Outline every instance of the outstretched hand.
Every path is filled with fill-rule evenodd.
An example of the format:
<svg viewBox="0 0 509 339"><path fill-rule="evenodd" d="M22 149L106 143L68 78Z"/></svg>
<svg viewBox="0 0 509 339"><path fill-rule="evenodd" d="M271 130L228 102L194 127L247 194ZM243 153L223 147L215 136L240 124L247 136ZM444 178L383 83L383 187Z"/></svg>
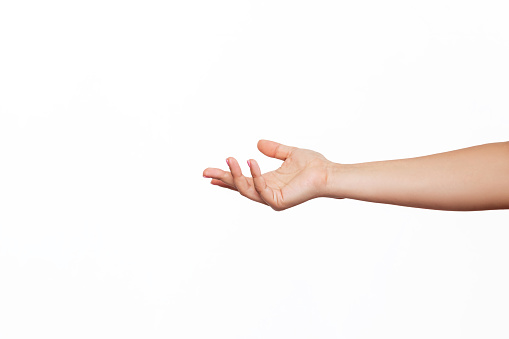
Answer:
<svg viewBox="0 0 509 339"><path fill-rule="evenodd" d="M327 186L328 169L332 163L319 153L311 150L288 146L272 141L261 139L256 146L266 156L283 160L281 167L273 171L262 174L258 163L253 158L248 161L252 177L246 177L242 174L241 169L236 159L232 157L226 159L230 172L215 168L208 168L204 170L203 177L212 178L211 184L237 191L242 195L250 199L267 205L277 211L283 210L317 197L323 196Z"/></svg>

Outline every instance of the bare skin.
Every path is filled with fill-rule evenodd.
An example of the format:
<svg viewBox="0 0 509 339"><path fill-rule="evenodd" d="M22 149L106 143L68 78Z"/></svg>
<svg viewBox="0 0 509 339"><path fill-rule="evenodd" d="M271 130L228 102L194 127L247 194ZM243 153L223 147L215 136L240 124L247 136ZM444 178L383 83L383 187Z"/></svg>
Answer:
<svg viewBox="0 0 509 339"><path fill-rule="evenodd" d="M250 199L269 206L277 212L297 205L314 198L325 197L340 199L345 198L374 202L429 209L464 211L502 209L509 209L509 142L492 143L446 152L412 158L370 162L355 164L341 164L330 161L321 154L311 150L289 146L267 140L259 140L257 147L264 155L284 161L279 169L262 174L258 164L254 159L248 160L252 177L244 177L236 159L232 157L226 158L230 171L213 168L204 169L203 176L211 179L211 184L237 191L242 195Z"/></svg>

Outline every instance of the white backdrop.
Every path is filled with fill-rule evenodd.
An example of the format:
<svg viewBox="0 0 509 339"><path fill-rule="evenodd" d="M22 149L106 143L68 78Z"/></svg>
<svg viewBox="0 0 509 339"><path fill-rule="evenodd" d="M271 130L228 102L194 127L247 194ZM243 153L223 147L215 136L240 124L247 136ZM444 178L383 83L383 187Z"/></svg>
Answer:
<svg viewBox="0 0 509 339"><path fill-rule="evenodd" d="M247 158L257 159L263 172L275 169L281 161L263 156L255 146L260 138L318 151L334 162L349 163L419 156L509 139L509 25L505 1L185 1L1 1L0 6L0 338L509 338L508 211L462 212L435 211L349 200L317 199L279 213L228 190L213 186L201 174L206 167L226 168L225 158L235 156L245 172Z"/></svg>

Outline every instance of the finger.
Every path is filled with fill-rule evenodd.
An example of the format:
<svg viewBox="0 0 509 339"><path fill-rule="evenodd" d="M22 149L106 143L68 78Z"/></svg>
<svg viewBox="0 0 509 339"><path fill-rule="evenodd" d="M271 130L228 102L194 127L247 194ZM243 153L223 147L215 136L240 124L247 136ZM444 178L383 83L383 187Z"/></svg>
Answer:
<svg viewBox="0 0 509 339"><path fill-rule="evenodd" d="M272 188L268 187L263 176L262 176L260 168L258 164L254 159L249 159L251 173L253 177L253 181L255 189L263 200L271 207L276 210L278 209L278 203L276 197L275 199L275 194Z"/></svg>
<svg viewBox="0 0 509 339"><path fill-rule="evenodd" d="M231 187L235 190L237 190L235 186L231 172L222 170L217 168L206 168L203 173L203 177L216 179ZM247 180L250 187L253 186L253 182L252 178L248 177L246 177L246 181Z"/></svg>
<svg viewBox="0 0 509 339"><path fill-rule="evenodd" d="M244 196L250 199L258 202L265 203L258 193L254 187L247 179L242 173L241 169L238 163L234 157L227 158L227 163L230 168L231 173L233 180L234 185L239 193Z"/></svg>
<svg viewBox="0 0 509 339"><path fill-rule="evenodd" d="M209 178L217 179L222 181L226 184L232 186L234 186L233 178L231 173L229 171L225 171L217 168L208 168L204 170L203 175L204 177Z"/></svg>
<svg viewBox="0 0 509 339"><path fill-rule="evenodd" d="M257 147L264 155L282 160L286 160L297 147L288 146L272 141L262 139L258 141Z"/></svg>
<svg viewBox="0 0 509 339"><path fill-rule="evenodd" d="M235 187L224 183L223 181L216 179L212 179L210 183L214 185L230 189L230 190L237 191Z"/></svg>

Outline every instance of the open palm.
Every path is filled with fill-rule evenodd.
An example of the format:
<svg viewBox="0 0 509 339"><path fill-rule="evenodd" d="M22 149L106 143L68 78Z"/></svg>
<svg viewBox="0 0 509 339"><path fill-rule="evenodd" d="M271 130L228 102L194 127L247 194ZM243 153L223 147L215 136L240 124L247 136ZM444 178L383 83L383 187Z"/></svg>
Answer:
<svg viewBox="0 0 509 339"><path fill-rule="evenodd" d="M323 194L327 181L327 173L328 167L331 162L319 153L311 150L288 146L270 140L260 140L257 145L258 149L267 156L285 161L279 169L262 174L258 164L254 159L248 160L252 177L245 177L242 173L239 165L236 159L232 157L226 158L230 171L225 171L215 168L208 168L204 170L203 177L212 178L211 184L238 191L242 195L252 200L268 205L276 211L280 211L317 197Z"/></svg>

